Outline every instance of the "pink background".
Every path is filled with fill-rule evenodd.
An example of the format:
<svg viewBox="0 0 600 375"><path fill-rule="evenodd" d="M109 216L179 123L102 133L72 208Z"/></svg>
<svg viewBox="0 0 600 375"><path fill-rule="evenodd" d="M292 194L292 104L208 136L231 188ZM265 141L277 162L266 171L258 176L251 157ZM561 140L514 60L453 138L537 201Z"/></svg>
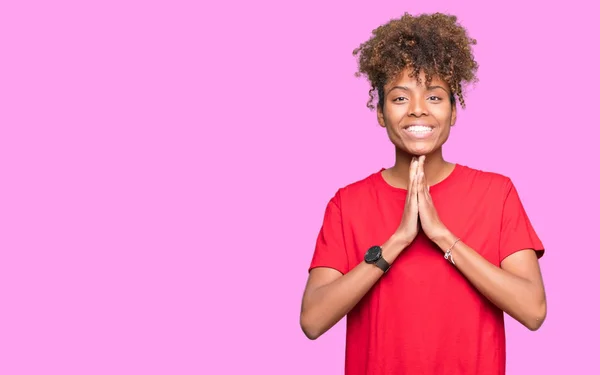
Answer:
<svg viewBox="0 0 600 375"><path fill-rule="evenodd" d="M549 303L547 322L534 334L508 319L508 374L598 374L599 318L598 183L598 100L597 13L582 1L558 2L430 2L405 2L245 1L232 2L156 1L5 1L0 7L0 374L343 374L344 324L340 324L314 343L303 337L298 321L301 296L325 204L337 189L393 162L393 149L366 106L368 85L353 76L357 65L351 53L376 26L407 11L414 13L439 11L455 13L479 42L475 52L480 66L480 83L467 93L467 111L461 111L445 152L449 160L511 176L547 251L542 263Z"/></svg>

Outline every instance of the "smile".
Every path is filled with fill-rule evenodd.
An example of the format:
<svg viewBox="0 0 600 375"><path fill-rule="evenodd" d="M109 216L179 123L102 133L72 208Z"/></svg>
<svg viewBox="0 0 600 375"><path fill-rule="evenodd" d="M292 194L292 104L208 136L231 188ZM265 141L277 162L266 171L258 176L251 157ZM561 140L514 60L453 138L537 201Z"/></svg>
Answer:
<svg viewBox="0 0 600 375"><path fill-rule="evenodd" d="M412 133L428 133L433 131L433 127L432 127L425 125L411 125L407 127L406 126L405 130Z"/></svg>
<svg viewBox="0 0 600 375"><path fill-rule="evenodd" d="M411 138L416 140L419 139L425 139L431 136L434 132L435 128L432 126L420 124L413 124L415 125L410 125L403 128L402 131L406 134Z"/></svg>

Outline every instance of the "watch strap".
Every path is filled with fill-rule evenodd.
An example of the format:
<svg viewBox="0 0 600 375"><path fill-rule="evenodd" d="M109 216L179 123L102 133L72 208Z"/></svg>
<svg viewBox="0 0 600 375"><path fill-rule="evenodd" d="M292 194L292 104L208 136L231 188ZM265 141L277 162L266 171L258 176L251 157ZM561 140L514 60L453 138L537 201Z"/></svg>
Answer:
<svg viewBox="0 0 600 375"><path fill-rule="evenodd" d="M390 266L390 264L382 257L380 257L375 263L375 265L379 268L385 273L389 270Z"/></svg>

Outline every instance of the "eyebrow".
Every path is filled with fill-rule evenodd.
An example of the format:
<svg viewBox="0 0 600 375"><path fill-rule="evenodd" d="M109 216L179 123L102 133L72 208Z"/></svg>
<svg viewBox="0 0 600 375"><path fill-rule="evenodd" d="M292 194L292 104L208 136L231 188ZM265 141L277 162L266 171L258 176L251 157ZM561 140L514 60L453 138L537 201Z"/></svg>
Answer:
<svg viewBox="0 0 600 375"><path fill-rule="evenodd" d="M427 88L428 90L432 90L438 88L443 90L447 92L447 91L444 87L437 85L435 86L428 86Z"/></svg>
<svg viewBox="0 0 600 375"><path fill-rule="evenodd" d="M402 86L395 86L388 90L388 94L395 89L399 89L407 91L411 91L408 87ZM427 89L429 91L433 90L438 88L444 90L445 92L449 92L443 87L438 85L433 85L435 86L428 86Z"/></svg>

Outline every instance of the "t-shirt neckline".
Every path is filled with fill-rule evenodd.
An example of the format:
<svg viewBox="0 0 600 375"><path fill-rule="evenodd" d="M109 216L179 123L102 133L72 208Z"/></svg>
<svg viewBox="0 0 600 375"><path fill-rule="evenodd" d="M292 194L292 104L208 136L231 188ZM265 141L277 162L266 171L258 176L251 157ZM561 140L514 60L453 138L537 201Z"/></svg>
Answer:
<svg viewBox="0 0 600 375"><path fill-rule="evenodd" d="M454 181L460 173L464 167L460 163L455 163L454 162L455 166L452 170L448 176L441 181L435 184L430 186L430 192L432 193L448 185ZM407 189L392 186L385 180L382 173L386 168L382 168L377 172L375 174L376 180L383 186L387 189L394 192L398 192L407 193Z"/></svg>

